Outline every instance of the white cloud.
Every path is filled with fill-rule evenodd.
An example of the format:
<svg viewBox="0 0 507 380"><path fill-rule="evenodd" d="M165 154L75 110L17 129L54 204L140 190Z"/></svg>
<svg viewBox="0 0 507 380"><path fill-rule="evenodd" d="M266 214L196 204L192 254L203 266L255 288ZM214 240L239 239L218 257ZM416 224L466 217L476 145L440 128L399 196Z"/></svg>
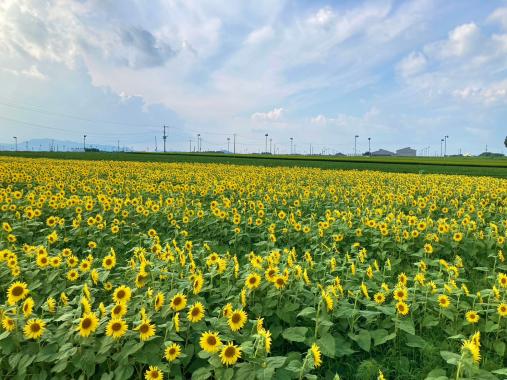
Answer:
<svg viewBox="0 0 507 380"><path fill-rule="evenodd" d="M328 6L318 10L316 13L309 17L308 22L311 24L321 27L325 27L329 25L335 18L335 14L332 9L332 8Z"/></svg>
<svg viewBox="0 0 507 380"><path fill-rule="evenodd" d="M419 73L424 70L427 64L427 60L423 53L417 52L412 52L401 61L400 61L397 67L398 72L404 77L408 77Z"/></svg>
<svg viewBox="0 0 507 380"><path fill-rule="evenodd" d="M268 25L269 26L264 26L251 32L247 37L245 43L248 44L258 44L266 42L274 36L274 31L272 27Z"/></svg>
<svg viewBox="0 0 507 380"><path fill-rule="evenodd" d="M453 95L461 99L466 100L476 101L487 104L494 104L500 102L507 104L507 80L486 85L485 87L471 87L469 86L459 89L453 91Z"/></svg>
<svg viewBox="0 0 507 380"><path fill-rule="evenodd" d="M499 8L494 11L488 18L489 23L490 22L499 24L503 29L507 30L507 7L502 7L504 8Z"/></svg>
<svg viewBox="0 0 507 380"><path fill-rule="evenodd" d="M47 76L39 71L39 70L36 65L31 65L28 69L18 70L6 68L2 68L2 71L9 73L16 76L23 76L35 79L42 80L46 80Z"/></svg>
<svg viewBox="0 0 507 380"><path fill-rule="evenodd" d="M258 112L254 113L251 115L251 119L255 121L268 122L275 122L279 121L282 117L284 112L284 108L274 108L273 110L266 112Z"/></svg>
<svg viewBox="0 0 507 380"><path fill-rule="evenodd" d="M448 39L443 41L439 41L435 43L427 45L424 49L427 55L441 59L456 58L460 58L473 53L481 46L481 33L479 27L474 23L466 23L458 26L449 32Z"/></svg>

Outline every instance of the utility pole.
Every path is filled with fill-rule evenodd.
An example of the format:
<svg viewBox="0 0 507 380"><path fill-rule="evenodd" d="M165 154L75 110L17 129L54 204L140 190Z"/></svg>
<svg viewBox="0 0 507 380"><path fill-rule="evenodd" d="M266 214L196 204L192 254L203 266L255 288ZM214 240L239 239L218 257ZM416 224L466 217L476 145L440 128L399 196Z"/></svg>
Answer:
<svg viewBox="0 0 507 380"><path fill-rule="evenodd" d="M117 152L120 152L120 143L118 139L117 142Z"/></svg>
<svg viewBox="0 0 507 380"><path fill-rule="evenodd" d="M17 152L18 151L17 140L17 136L12 137L14 138L15 142L15 151Z"/></svg>
<svg viewBox="0 0 507 380"><path fill-rule="evenodd" d="M164 131L163 138L164 147L163 150L165 154L166 152L166 138L167 140L166 130L167 126L164 125L163 127Z"/></svg>
<svg viewBox="0 0 507 380"><path fill-rule="evenodd" d="M233 137L233 153L236 154L236 135L234 132Z"/></svg>
<svg viewBox="0 0 507 380"><path fill-rule="evenodd" d="M272 154L272 138L269 139L270 142L269 153Z"/></svg>
<svg viewBox="0 0 507 380"><path fill-rule="evenodd" d="M310 142L310 157L312 154L312 145Z"/></svg>
<svg viewBox="0 0 507 380"><path fill-rule="evenodd" d="M290 153L292 156L293 152L293 137L290 137L290 144L291 142L290 149Z"/></svg>
<svg viewBox="0 0 507 380"><path fill-rule="evenodd" d="M355 135L354 140L354 156L358 155L357 154L357 139L359 136L360 135Z"/></svg>
<svg viewBox="0 0 507 380"><path fill-rule="evenodd" d="M230 146L230 137L227 137L227 151L229 154L230 150L230 148L229 150Z"/></svg>
<svg viewBox="0 0 507 380"><path fill-rule="evenodd" d="M371 137L368 137L368 149L369 157L371 157Z"/></svg>
<svg viewBox="0 0 507 380"><path fill-rule="evenodd" d="M447 140L449 137L447 134L444 138L444 154L445 158L447 155L446 151L447 149L447 143L446 145Z"/></svg>
<svg viewBox="0 0 507 380"><path fill-rule="evenodd" d="M86 139L87 135L85 135L87 134L83 135L83 151L86 152Z"/></svg>
<svg viewBox="0 0 507 380"><path fill-rule="evenodd" d="M442 157L443 155L443 143L444 139L441 139L441 152L440 156Z"/></svg>
<svg viewBox="0 0 507 380"><path fill-rule="evenodd" d="M201 143L200 134L197 134L198 141L197 142L197 148L198 152L201 152Z"/></svg>
<svg viewBox="0 0 507 380"><path fill-rule="evenodd" d="M192 150L192 141L193 140L189 139L189 151L191 154Z"/></svg>
<svg viewBox="0 0 507 380"><path fill-rule="evenodd" d="M269 152L268 151L267 146L268 137L268 133L266 133L265 136L265 153Z"/></svg>
<svg viewBox="0 0 507 380"><path fill-rule="evenodd" d="M157 136L155 136L155 152L159 151L158 150L157 140Z"/></svg>

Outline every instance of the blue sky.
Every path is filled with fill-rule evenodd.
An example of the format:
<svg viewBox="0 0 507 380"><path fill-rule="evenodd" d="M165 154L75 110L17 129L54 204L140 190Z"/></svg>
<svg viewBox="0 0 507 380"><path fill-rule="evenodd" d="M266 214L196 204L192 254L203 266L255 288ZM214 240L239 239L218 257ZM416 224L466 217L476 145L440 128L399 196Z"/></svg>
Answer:
<svg viewBox="0 0 507 380"><path fill-rule="evenodd" d="M440 153L440 139L448 134L448 153L481 153L487 144L490 151L505 152L503 143L507 130L507 1L452 0L374 1L132 1L2 0L0 4L0 128L3 143L12 143L12 134L22 141L31 138L53 138L78 141L87 133L89 142L116 145L117 140L136 149L154 149L156 135L161 146L162 125L169 125L168 150L188 150L190 139L195 146L197 132L201 134L203 149L224 149L227 145L227 137L237 134L237 151L255 152L264 149L266 132L281 153L289 150L291 136L298 152L319 151L352 153L355 134L359 135L358 150L367 151L367 138L371 137L372 149L384 148L392 150L407 146L420 150L429 146L431 154Z"/></svg>

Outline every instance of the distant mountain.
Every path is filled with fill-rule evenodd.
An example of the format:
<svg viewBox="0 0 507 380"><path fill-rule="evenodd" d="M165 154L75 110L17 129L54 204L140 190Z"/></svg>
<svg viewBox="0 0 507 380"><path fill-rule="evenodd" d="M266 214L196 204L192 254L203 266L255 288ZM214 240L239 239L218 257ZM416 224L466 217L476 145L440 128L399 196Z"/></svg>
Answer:
<svg viewBox="0 0 507 380"><path fill-rule="evenodd" d="M66 140L48 139L32 139L25 141L18 141L18 151L23 151L83 151L83 143ZM87 143L85 148L96 148L102 151L117 151L118 147L113 145L91 144ZM0 143L0 150L15 150L16 148L15 143ZM125 151L133 151L131 149L120 145L120 150Z"/></svg>

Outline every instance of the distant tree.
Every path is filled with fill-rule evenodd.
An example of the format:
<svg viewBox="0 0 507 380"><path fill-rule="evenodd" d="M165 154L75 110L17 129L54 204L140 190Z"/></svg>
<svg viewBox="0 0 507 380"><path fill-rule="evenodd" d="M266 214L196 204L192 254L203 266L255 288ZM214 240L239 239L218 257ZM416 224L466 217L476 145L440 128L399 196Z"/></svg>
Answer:
<svg viewBox="0 0 507 380"><path fill-rule="evenodd" d="M507 136L504 141L504 144L507 148Z"/></svg>

